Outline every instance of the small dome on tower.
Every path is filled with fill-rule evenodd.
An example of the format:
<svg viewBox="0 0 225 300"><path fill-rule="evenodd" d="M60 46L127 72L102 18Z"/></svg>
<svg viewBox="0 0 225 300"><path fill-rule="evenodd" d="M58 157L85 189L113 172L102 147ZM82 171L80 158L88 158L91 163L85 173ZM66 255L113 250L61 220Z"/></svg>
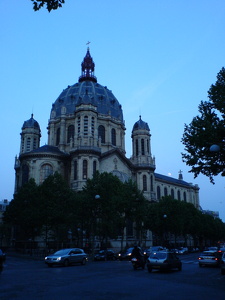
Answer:
<svg viewBox="0 0 225 300"><path fill-rule="evenodd" d="M35 128L40 130L40 127L38 122L33 118L33 114L31 114L31 118L29 120L25 121L24 122L23 127L22 125L22 129L29 128Z"/></svg>
<svg viewBox="0 0 225 300"><path fill-rule="evenodd" d="M135 130L140 130L142 129L150 131L148 130L150 130L148 124L149 123L144 122L141 118L141 116L140 116L138 121L134 124L133 128L133 132Z"/></svg>

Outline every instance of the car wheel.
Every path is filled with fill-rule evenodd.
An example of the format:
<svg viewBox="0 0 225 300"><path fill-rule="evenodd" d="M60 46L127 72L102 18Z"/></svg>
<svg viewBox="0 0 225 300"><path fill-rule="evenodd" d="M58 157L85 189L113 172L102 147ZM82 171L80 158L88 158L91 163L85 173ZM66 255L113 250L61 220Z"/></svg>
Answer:
<svg viewBox="0 0 225 300"><path fill-rule="evenodd" d="M53 265L52 264L48 264L47 263L48 267L53 267Z"/></svg>
<svg viewBox="0 0 225 300"><path fill-rule="evenodd" d="M148 267L148 272L152 273L150 272L152 272L152 268L150 267Z"/></svg>
<svg viewBox="0 0 225 300"><path fill-rule="evenodd" d="M221 269L221 274L224 275L225 275L225 269Z"/></svg>
<svg viewBox="0 0 225 300"><path fill-rule="evenodd" d="M64 262L64 267L68 267L69 265L69 260L67 258Z"/></svg>
<svg viewBox="0 0 225 300"><path fill-rule="evenodd" d="M87 264L86 263L86 259L84 257L81 263L83 265Z"/></svg>
<svg viewBox="0 0 225 300"><path fill-rule="evenodd" d="M199 267L202 267L204 265L200 264L199 263Z"/></svg>
<svg viewBox="0 0 225 300"><path fill-rule="evenodd" d="M115 261L116 259L116 257L113 257L112 260Z"/></svg>
<svg viewBox="0 0 225 300"><path fill-rule="evenodd" d="M178 268L178 271L182 271L182 265L181 264Z"/></svg>

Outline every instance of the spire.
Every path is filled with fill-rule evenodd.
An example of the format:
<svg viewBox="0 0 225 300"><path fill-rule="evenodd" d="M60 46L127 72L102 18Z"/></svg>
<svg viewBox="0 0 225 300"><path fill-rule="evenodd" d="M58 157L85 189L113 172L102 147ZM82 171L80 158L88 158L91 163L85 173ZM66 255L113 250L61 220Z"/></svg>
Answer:
<svg viewBox="0 0 225 300"><path fill-rule="evenodd" d="M79 78L79 82L86 81L84 80L88 80L92 81L97 82L97 78L94 75L94 71L95 65L92 58L90 54L89 48L88 46L87 51L86 56L85 56L83 61L81 65L81 69L82 73L80 77Z"/></svg>

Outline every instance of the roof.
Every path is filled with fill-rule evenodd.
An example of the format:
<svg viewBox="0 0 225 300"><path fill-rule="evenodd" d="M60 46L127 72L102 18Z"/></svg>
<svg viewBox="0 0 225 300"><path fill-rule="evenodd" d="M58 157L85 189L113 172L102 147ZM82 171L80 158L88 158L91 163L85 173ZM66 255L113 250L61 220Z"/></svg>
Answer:
<svg viewBox="0 0 225 300"><path fill-rule="evenodd" d="M62 112L62 107L66 107L66 115L70 115L77 111L78 108L81 104L88 105L90 104L96 107L97 112L104 115L109 116L123 122L123 114L122 107L112 92L105 86L100 85L97 81L97 79L94 75L94 69L95 65L90 55L89 48L82 64L82 74L79 78L79 81L63 90L52 106L52 112L55 113L50 115L55 117L52 118L57 118L61 116Z"/></svg>
<svg viewBox="0 0 225 300"><path fill-rule="evenodd" d="M43 145L45 146L42 146L34 150L29 152L29 154L40 153L48 153L62 155L65 155L63 156L68 155L58 149L58 147L47 145Z"/></svg>
<svg viewBox="0 0 225 300"><path fill-rule="evenodd" d="M29 128L35 128L40 130L40 127L38 122L33 118L33 114L31 114L31 118L23 123L22 129Z"/></svg>
<svg viewBox="0 0 225 300"><path fill-rule="evenodd" d="M149 123L144 122L141 118L141 116L139 116L139 120L135 123L133 127L133 131L136 130L144 129L145 130L150 131L148 124Z"/></svg>
<svg viewBox="0 0 225 300"><path fill-rule="evenodd" d="M173 184L178 185L182 185L188 187L186 186L190 187L194 187L193 186L192 184L179 179L171 178L173 177L163 175L161 174L155 173L155 178L162 181Z"/></svg>

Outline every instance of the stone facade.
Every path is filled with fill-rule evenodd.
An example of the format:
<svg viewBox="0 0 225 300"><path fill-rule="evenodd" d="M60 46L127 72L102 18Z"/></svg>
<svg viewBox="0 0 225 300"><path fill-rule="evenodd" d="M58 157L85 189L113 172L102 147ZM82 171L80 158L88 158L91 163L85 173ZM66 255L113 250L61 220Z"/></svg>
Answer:
<svg viewBox="0 0 225 300"><path fill-rule="evenodd" d="M94 73L94 64L88 47L86 55L82 63L81 75L77 83L64 89L52 105L48 127L48 145L40 146L41 131L38 123L33 116L22 125L20 152L15 161L16 180L15 191L31 178L34 178L37 184L41 184L49 175L57 171L67 180L73 190L80 191L88 178L92 178L94 172L111 172L124 181L130 178L137 183L139 189L143 191L146 198L150 201L158 201L162 196L171 195L176 199L192 203L199 208L199 187L184 181L181 172L177 179L155 173L155 159L151 153L151 137L149 125L140 118L134 125L131 136L132 140L132 158L126 158L125 141L125 125L122 108L112 91L98 83Z"/></svg>

